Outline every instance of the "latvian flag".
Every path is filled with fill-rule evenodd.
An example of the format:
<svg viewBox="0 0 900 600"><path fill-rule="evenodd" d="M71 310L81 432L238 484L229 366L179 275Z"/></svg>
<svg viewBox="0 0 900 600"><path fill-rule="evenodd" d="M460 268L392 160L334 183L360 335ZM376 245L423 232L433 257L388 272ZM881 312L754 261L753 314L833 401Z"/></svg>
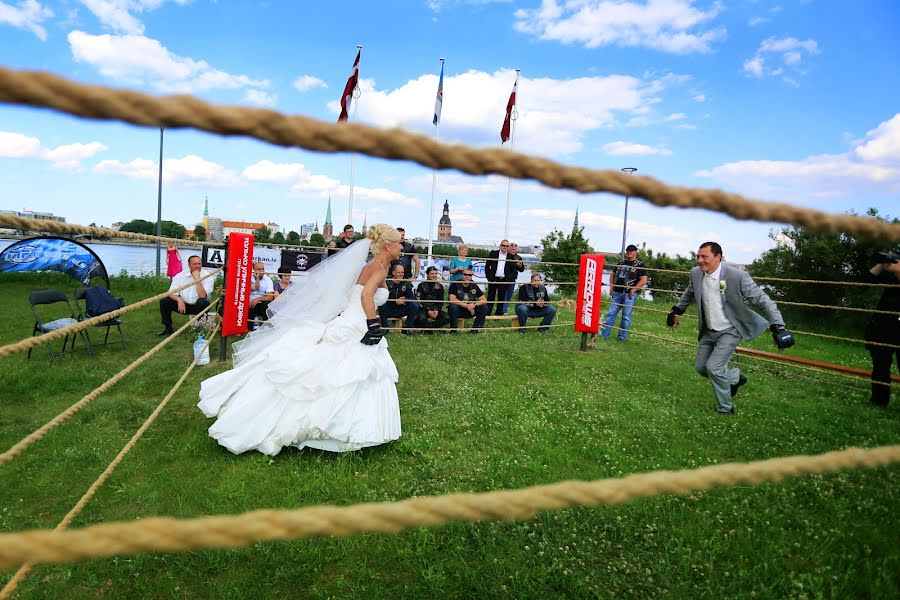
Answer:
<svg viewBox="0 0 900 600"><path fill-rule="evenodd" d="M501 143L504 143L510 139L510 134L512 113L516 104L516 98L518 78L518 73L517 73L515 82L507 105L505 117L500 133L501 139Z"/></svg>
<svg viewBox="0 0 900 600"><path fill-rule="evenodd" d="M440 122L442 105L443 87L443 79L444 63L442 58L441 65L441 69L438 88L437 91L435 106L433 120L433 125L438 126Z"/></svg>
<svg viewBox="0 0 900 600"><path fill-rule="evenodd" d="M353 92L358 85L359 75L359 67L361 50L359 50L350 75L348 79L342 96L340 101L341 111L337 122L347 121L349 117L349 109L352 102L352 98Z"/></svg>

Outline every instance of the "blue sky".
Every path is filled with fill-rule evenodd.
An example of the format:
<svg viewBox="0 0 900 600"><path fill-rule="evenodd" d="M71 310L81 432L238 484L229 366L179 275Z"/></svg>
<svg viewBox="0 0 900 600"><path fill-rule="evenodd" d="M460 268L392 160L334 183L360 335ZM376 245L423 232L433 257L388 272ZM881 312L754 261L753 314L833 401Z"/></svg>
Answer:
<svg viewBox="0 0 900 600"><path fill-rule="evenodd" d="M634 166L639 172L673 184L724 189L761 199L789 202L834 213L872 208L900 217L900 4L889 0L833 1L537 0L517 2L482 0L388 0L376 2L211 2L207 0L0 0L0 56L7 67L47 70L78 81L133 88L155 94L188 93L213 102L261 106L332 121L358 45L363 44L358 120L383 127L396 126L434 136L432 120L440 57L446 58L440 140L495 148L516 69L521 69L514 148L569 164L607 169ZM82 120L41 110L0 106L0 177L4 209L50 211L77 223L105 225L134 218L155 220L159 130ZM229 220L275 221L288 230L322 219L330 195L336 228L347 220L350 157L278 148L254 141L172 129L165 135L163 217L189 225L199 222L207 195L212 215ZM629 202L628 240L663 252L686 254L708 239L720 240L730 260L748 262L773 245L767 234L775 225L740 221L698 210L662 209L635 198ZM513 181L510 239L533 244L554 227L570 229L576 208L594 247L613 252L621 245L624 198L603 194L581 195ZM433 172L417 165L356 157L353 224L382 221L404 226L411 237L427 235ZM508 180L439 172L435 226L444 198L450 201L454 233L471 242L492 243L503 237Z"/></svg>

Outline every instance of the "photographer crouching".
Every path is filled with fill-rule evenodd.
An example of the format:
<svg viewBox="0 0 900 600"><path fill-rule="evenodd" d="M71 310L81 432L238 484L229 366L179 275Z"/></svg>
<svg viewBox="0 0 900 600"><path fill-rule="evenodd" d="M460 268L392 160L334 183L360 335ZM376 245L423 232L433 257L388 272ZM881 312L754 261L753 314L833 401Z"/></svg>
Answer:
<svg viewBox="0 0 900 600"><path fill-rule="evenodd" d="M874 345L870 343L900 345L900 315L890 314L874 313L865 330L866 347L872 356L872 381L871 404L883 407L888 405L890 398L891 366L892 360L896 354L898 367L900 370L900 348L881 345ZM900 253L879 253L874 256L876 263L869 271L876 279L878 283L887 283L900 284ZM875 310L879 311L900 312L900 286L885 288Z"/></svg>

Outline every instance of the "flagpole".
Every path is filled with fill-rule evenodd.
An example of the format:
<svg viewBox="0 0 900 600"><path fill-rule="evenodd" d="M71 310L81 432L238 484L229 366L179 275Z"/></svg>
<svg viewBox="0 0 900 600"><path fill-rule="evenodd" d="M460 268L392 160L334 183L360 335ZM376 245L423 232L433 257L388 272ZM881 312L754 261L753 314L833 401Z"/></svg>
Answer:
<svg viewBox="0 0 900 600"><path fill-rule="evenodd" d="M433 225L433 220L435 204L436 184L436 169L433 168L432 195L429 215L428 252L428 265L432 265L433 239L434 234ZM434 117L437 117L435 139L436 143L439 141L440 117L436 112ZM443 69L445 60L442 56L440 59L441 65L441 69L439 89L442 83ZM440 88L439 91L442 97L442 91Z"/></svg>
<svg viewBox="0 0 900 600"><path fill-rule="evenodd" d="M512 178L508 176L508 184L504 238L508 239L509 235L511 200L511 184ZM512 153L514 146L515 127L518 114L516 109L518 98L517 93L511 116L510 151ZM516 78L514 87L517 89L517 85L520 71L520 69L516 69Z"/></svg>
<svg viewBox="0 0 900 600"><path fill-rule="evenodd" d="M348 217L346 224L352 224L353 202L354 179L355 173L355 152L351 152L351 164L350 175L349 194ZM361 95L361 91L357 82L357 84L352 93L353 98L357 100L354 103L354 121L358 121L358 100ZM357 45L358 53L361 52L362 45ZM362 235L366 235L365 231Z"/></svg>

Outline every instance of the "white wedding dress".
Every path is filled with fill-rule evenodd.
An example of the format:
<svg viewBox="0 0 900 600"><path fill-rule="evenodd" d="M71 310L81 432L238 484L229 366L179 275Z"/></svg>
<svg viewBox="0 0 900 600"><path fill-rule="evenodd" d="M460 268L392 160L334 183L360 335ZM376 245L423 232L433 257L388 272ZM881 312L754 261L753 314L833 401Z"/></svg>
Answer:
<svg viewBox="0 0 900 600"><path fill-rule="evenodd" d="M273 303L269 322L246 338L235 353L235 368L201 382L199 409L208 417L217 417L208 434L234 454L255 450L267 455L277 455L284 446L307 447L337 452L352 451L398 439L401 434L399 403L396 387L398 373L385 339L370 347L360 342L367 330L366 317L361 302L362 285L355 284L352 276L349 291L331 312L340 311L337 316L326 320L320 308L330 300L318 296L314 308L304 303L311 301L309 288L293 295L287 293L299 285L317 286L315 281L302 281L293 285ZM361 269L346 251L343 262L351 264L336 269L344 282L335 282L335 275L329 275L321 290L310 292L320 296L335 292L333 286L346 287L346 280ZM379 288L373 296L378 307L388 299L387 289ZM360 248L354 250L364 264L368 246L365 252ZM310 273L333 262L329 259L313 269Z"/></svg>

